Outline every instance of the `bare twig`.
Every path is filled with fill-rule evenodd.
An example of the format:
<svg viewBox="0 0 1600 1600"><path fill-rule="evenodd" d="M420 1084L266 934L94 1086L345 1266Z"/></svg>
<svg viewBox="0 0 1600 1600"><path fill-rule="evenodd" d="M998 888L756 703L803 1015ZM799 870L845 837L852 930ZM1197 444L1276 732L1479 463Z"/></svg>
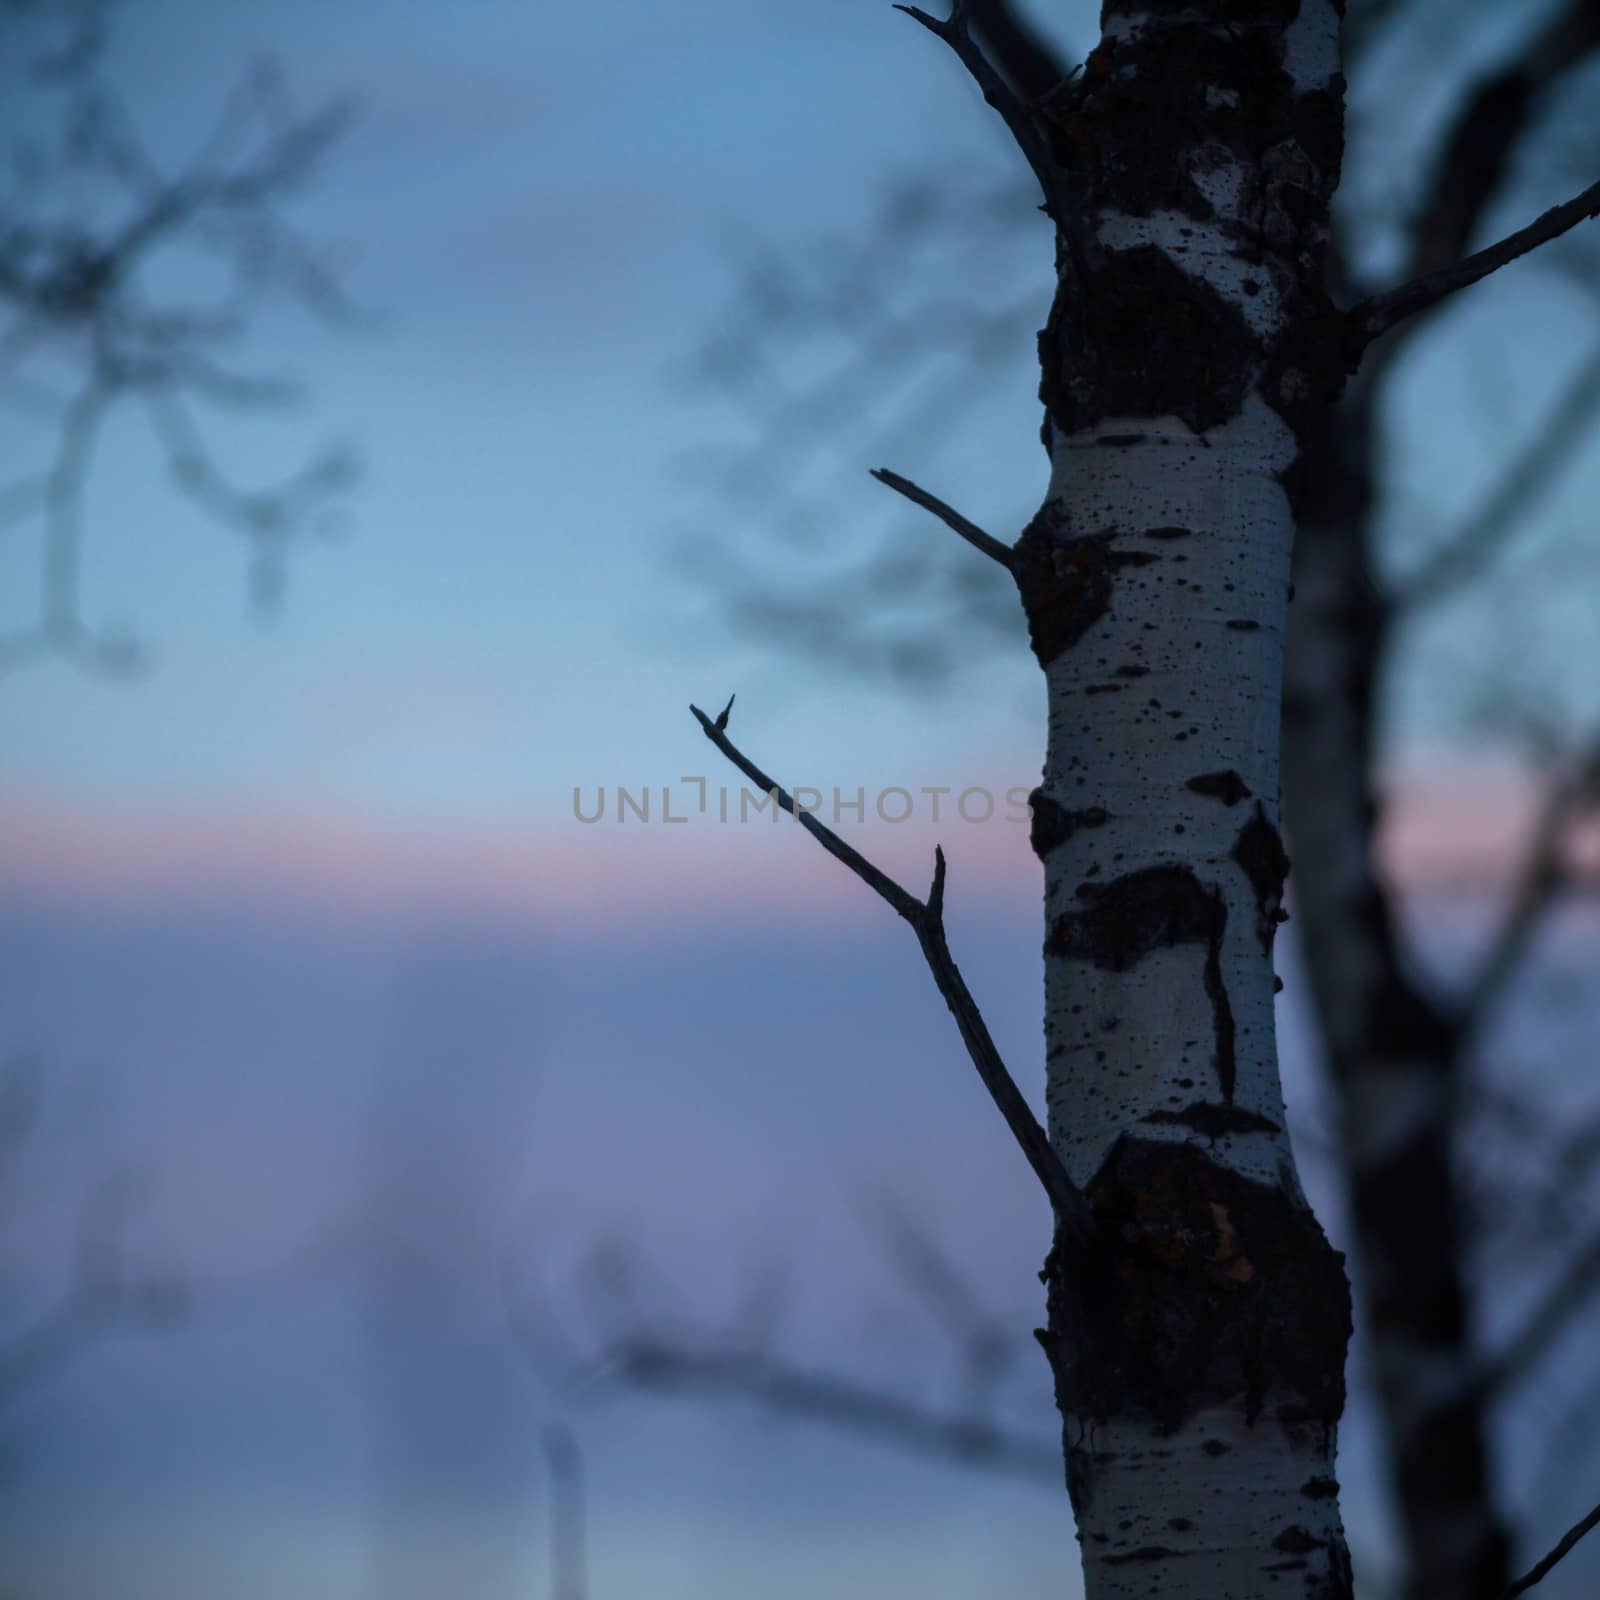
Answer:
<svg viewBox="0 0 1600 1600"><path fill-rule="evenodd" d="M987 103L999 113L1039 181L1045 202L1043 210L1053 217L1064 212L1061 202L1062 172L1053 159L1036 124L970 33L967 0L953 0L950 17L942 21L914 5L896 4L894 8L910 16L943 40L955 53L979 87Z"/></svg>
<svg viewBox="0 0 1600 1600"><path fill-rule="evenodd" d="M1511 1600L1539 1583L1595 1526L1600 1525L1600 1505L1598 1505L1569 1530L1549 1553L1523 1576L1503 1590L1502 1600Z"/></svg>
<svg viewBox="0 0 1600 1600"><path fill-rule="evenodd" d="M864 1435L880 1437L920 1453L1016 1475L1031 1481L1059 1485L1062 1471L1059 1445L1014 1433L981 1416L936 1411L847 1378L807 1370L758 1353L746 1351L696 1352L654 1339L638 1339L614 1352L624 1377L637 1385L661 1391L684 1391L745 1397L775 1413L841 1427Z"/></svg>
<svg viewBox="0 0 1600 1600"><path fill-rule="evenodd" d="M1014 556L1010 548L984 531L951 507L908 479L887 469L871 469L870 475L916 504L931 512L955 532L981 552L1011 571L1014 566Z"/></svg>
<svg viewBox="0 0 1600 1600"><path fill-rule="evenodd" d="M1425 310L1565 233L1580 222L1600 214L1600 183L1596 183L1574 198L1547 211L1530 224L1497 243L1444 268L1426 274L1402 286L1359 303L1344 315L1358 351L1403 321Z"/></svg>
<svg viewBox="0 0 1600 1600"><path fill-rule="evenodd" d="M1058 1230L1064 1242L1082 1250L1094 1240L1094 1223L1087 1201L1068 1174L1000 1056L978 1008L948 948L942 919L946 866L942 849L936 849L934 875L927 902L920 901L874 866L809 812L797 811L793 798L732 744L725 731L733 703L732 697L714 721L696 706L690 708L709 740L764 793L772 795L830 854L843 863L912 926L938 988L954 1016L975 1068L1055 1208Z"/></svg>
<svg viewBox="0 0 1600 1600"><path fill-rule="evenodd" d="M1595 353L1580 369L1499 483L1458 530L1421 563L1417 570L1400 584L1393 603L1402 611L1415 611L1450 596L1481 575L1524 519L1534 498L1547 489L1589 435L1600 406L1600 353Z"/></svg>

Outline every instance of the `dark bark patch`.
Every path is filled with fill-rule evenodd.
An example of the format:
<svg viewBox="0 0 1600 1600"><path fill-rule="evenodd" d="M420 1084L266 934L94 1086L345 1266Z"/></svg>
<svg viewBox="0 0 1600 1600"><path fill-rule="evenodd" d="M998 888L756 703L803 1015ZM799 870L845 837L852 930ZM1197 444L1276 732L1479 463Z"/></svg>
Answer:
<svg viewBox="0 0 1600 1600"><path fill-rule="evenodd" d="M1085 908L1064 912L1054 920L1044 945L1044 955L1087 961L1106 970L1126 971L1154 950L1185 944L1202 944L1207 949L1201 979L1213 1009L1214 1061L1223 1098L1231 1102L1236 1078L1235 1024L1221 969L1221 953L1228 913L1220 890L1203 885L1193 871L1185 867L1165 866L1142 869L1103 884L1085 881L1077 885L1076 896L1087 901Z"/></svg>
<svg viewBox="0 0 1600 1600"><path fill-rule="evenodd" d="M1054 1251L1047 1265L1051 1321L1047 1343L1063 1415L1081 1420L1140 1416L1169 1434L1206 1406L1236 1406L1244 1393L1251 1417L1269 1400L1279 1413L1286 1404L1313 1423L1331 1428L1343 1411L1345 1353L1351 1329L1350 1297L1342 1260L1301 1198L1279 1185L1257 1183L1216 1162L1200 1147L1123 1136L1085 1190L1097 1222L1098 1254L1066 1265ZM1214 1438L1201 1447L1210 1455L1226 1454L1227 1442Z"/></svg>
<svg viewBox="0 0 1600 1600"><path fill-rule="evenodd" d="M1304 1496L1316 1500L1336 1497L1339 1491L1337 1482L1333 1478L1324 1476L1314 1476L1300 1486L1299 1493Z"/></svg>
<svg viewBox="0 0 1600 1600"><path fill-rule="evenodd" d="M1172 541L1192 537L1192 529L1176 526L1165 526L1142 530L1141 537L1164 541Z"/></svg>
<svg viewBox="0 0 1600 1600"><path fill-rule="evenodd" d="M1178 1557L1196 1553L1175 1550L1171 1548L1157 1545L1141 1547L1131 1551L1105 1555L1099 1559L1107 1566L1116 1565L1147 1564L1169 1560Z"/></svg>
<svg viewBox="0 0 1600 1600"><path fill-rule="evenodd" d="M1074 810L1063 807L1038 788L1028 796L1031 815L1030 842L1035 855L1042 860L1079 830L1102 826L1110 820L1110 815L1103 807L1097 806Z"/></svg>
<svg viewBox="0 0 1600 1600"><path fill-rule="evenodd" d="M1226 622L1225 626L1231 630L1243 632L1257 631L1260 626L1259 622L1251 619L1231 619Z"/></svg>
<svg viewBox="0 0 1600 1600"><path fill-rule="evenodd" d="M1058 515L1048 507L1036 515L1015 544L1013 570L1026 616L1032 649L1043 668L1078 642L1111 607L1114 576L1123 568L1145 566L1161 558L1150 552L1113 549L1114 532L1066 537L1060 530Z"/></svg>
<svg viewBox="0 0 1600 1600"><path fill-rule="evenodd" d="M1099 446L1115 448L1127 448L1140 444L1146 439L1147 435L1140 433L1124 433L1126 434L1103 435L1097 436L1093 443Z"/></svg>
<svg viewBox="0 0 1600 1600"><path fill-rule="evenodd" d="M1180 417L1198 434L1237 415L1261 361L1260 345L1238 306L1202 279L1190 275L1157 245L1142 245L1124 251L1104 252L1106 259L1092 276L1093 317L1084 317L1074 299L1084 292L1070 274L1064 275L1047 325L1040 335L1041 399L1056 427L1068 434L1080 433L1105 417ZM1175 168L1169 157L1154 164L1166 171Z"/></svg>
<svg viewBox="0 0 1600 1600"><path fill-rule="evenodd" d="M1154 950L1186 943L1209 944L1220 906L1220 895L1204 886L1190 868L1178 866L1161 866L1138 870L1103 885L1084 883L1077 892L1091 903L1085 908L1064 913L1056 919L1045 945L1045 955L1085 960L1105 969L1124 972Z"/></svg>
<svg viewBox="0 0 1600 1600"><path fill-rule="evenodd" d="M1231 855L1244 871L1251 885L1257 908L1256 930L1263 950L1270 953L1280 919L1283 886L1290 864L1277 830L1268 819L1263 805L1258 801L1254 814L1240 831Z"/></svg>
<svg viewBox="0 0 1600 1600"><path fill-rule="evenodd" d="M1325 1541L1313 1535L1307 1530L1297 1525L1290 1525L1275 1536L1272 1542L1272 1548L1285 1553L1302 1555L1322 1547Z"/></svg>
<svg viewBox="0 0 1600 1600"><path fill-rule="evenodd" d="M1140 1117L1142 1123L1186 1126L1212 1140L1227 1134L1262 1133L1275 1133L1280 1131L1278 1124L1265 1116L1228 1104L1195 1103L1179 1111L1157 1109Z"/></svg>
<svg viewBox="0 0 1600 1600"><path fill-rule="evenodd" d="M1223 1098L1231 1104L1236 1083L1236 1054L1235 1023L1221 970L1221 952L1226 923L1226 907L1219 890L1214 890L1214 913L1203 976L1204 989L1212 1005L1215 1046L1215 1065Z"/></svg>
<svg viewBox="0 0 1600 1600"><path fill-rule="evenodd" d="M1186 787L1196 793L1218 799L1227 807L1231 807L1243 799L1251 797L1252 793L1235 770L1227 769L1198 775L1186 781Z"/></svg>

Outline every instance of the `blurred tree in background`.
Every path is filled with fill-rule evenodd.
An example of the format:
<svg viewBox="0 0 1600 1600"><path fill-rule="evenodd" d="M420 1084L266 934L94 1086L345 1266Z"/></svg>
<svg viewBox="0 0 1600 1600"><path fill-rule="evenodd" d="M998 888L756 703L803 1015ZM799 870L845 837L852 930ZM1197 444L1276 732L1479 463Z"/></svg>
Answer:
<svg viewBox="0 0 1600 1600"><path fill-rule="evenodd" d="M0 535L29 539L37 557L33 600L0 616L0 673L53 657L116 675L139 670L149 653L132 629L85 615L86 487L113 413L126 406L140 411L177 492L245 541L253 607L268 616L280 602L291 550L338 529L334 511L355 477L349 451L326 447L278 482L238 484L216 453L218 418L284 407L298 398L298 386L282 374L254 369L241 355L268 304L285 296L324 321L348 326L354 319L333 255L294 226L290 209L350 120L345 102L303 112L294 107L280 68L265 61L225 95L215 123L181 165L158 160L141 138L136 115L104 76L109 34L116 17L110 0L5 0L0 7L0 54L7 132L0 206L0 395L10 436L0 488Z"/></svg>
<svg viewBox="0 0 1600 1600"><path fill-rule="evenodd" d="M136 114L105 76L114 0L0 0L0 137L0 407L5 439L0 481L0 535L37 581L7 596L0 617L0 676L52 659L123 679L146 667L151 653L130 629L93 618L87 605L85 495L112 415L124 406L140 412L178 492L245 540L252 602L263 616L277 606L294 546L336 531L336 508L355 478L349 452L325 448L288 478L262 486L239 486L213 451L220 417L290 405L299 387L280 374L255 371L240 360L263 306L283 295L340 326L355 320L331 257L296 230L287 213L349 121L347 104L296 111L279 68L266 62L226 95L215 123L182 166L166 167L141 140ZM96 1178L73 1170L81 1152L49 1137L46 1085L56 1080L31 1053L15 1052L0 1069L0 1225L10 1242L35 1234L81 1184L61 1288L48 1306L8 1305L0 1351L0 1428L17 1401L113 1331L167 1327L185 1311L186 1288L170 1269L130 1260L130 1229L150 1178L121 1168Z"/></svg>

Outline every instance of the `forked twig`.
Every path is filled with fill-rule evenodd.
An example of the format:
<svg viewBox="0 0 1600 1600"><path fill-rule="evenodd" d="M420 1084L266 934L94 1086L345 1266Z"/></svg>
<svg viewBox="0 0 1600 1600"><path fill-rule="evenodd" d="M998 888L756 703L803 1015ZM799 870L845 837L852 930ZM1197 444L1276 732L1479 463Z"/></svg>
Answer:
<svg viewBox="0 0 1600 1600"><path fill-rule="evenodd" d="M751 761L729 739L726 732L733 697L714 720L696 706L690 708L707 737L762 792L773 796L830 854L843 863L912 926L938 988L949 1006L978 1073L1054 1206L1061 1240L1082 1250L1094 1240L1094 1222L1086 1198L1070 1178L995 1047L984 1020L948 948L942 917L946 867L943 851L936 848L934 876L927 901L918 899L881 871L808 811L797 810L793 797Z"/></svg>

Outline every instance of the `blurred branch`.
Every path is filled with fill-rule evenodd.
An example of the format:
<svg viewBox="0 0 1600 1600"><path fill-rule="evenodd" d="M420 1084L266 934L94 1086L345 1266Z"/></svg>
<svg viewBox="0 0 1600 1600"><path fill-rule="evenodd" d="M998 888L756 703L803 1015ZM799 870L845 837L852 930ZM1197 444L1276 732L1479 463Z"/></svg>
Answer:
<svg viewBox="0 0 1600 1600"><path fill-rule="evenodd" d="M91 1194L80 1217L73 1281L56 1306L0 1345L0 1404L11 1402L25 1389L53 1371L71 1364L97 1336L116 1325L165 1325L183 1311L184 1297L176 1283L155 1276L130 1280L123 1266L123 1233L134 1199L136 1179L129 1172L104 1180Z"/></svg>
<svg viewBox="0 0 1600 1600"><path fill-rule="evenodd" d="M837 1426L858 1434L882 1438L925 1455L988 1468L1059 1487L1062 1471L1059 1446L1016 1434L978 1416L937 1411L840 1376L803 1369L755 1351L695 1351L663 1340L641 1337L613 1348L611 1355L619 1375L635 1385L661 1392L744 1397L775 1413Z"/></svg>
<svg viewBox="0 0 1600 1600"><path fill-rule="evenodd" d="M942 848L936 848L934 877L927 901L921 902L865 859L811 813L797 810L793 798L737 749L725 732L733 698L714 721L697 707L690 707L706 736L756 787L797 819L825 850L844 864L912 926L938 988L954 1016L975 1068L1055 1208L1058 1237L1069 1249L1080 1250L1092 1243L1096 1227L1085 1196L1074 1184L999 1055L976 1004L949 951L944 932L943 903L946 869Z"/></svg>
<svg viewBox="0 0 1600 1600"><path fill-rule="evenodd" d="M1523 522L1530 507L1540 493L1547 490L1588 439L1600 408L1600 352L1587 359L1498 482L1467 520L1400 583L1392 602L1400 612L1413 613L1448 597L1484 574Z"/></svg>
<svg viewBox="0 0 1600 1600"><path fill-rule="evenodd" d="M588 1600L586 1501L583 1457L576 1435L566 1425L554 1424L543 1429L541 1441L549 1480L551 1600Z"/></svg>
<svg viewBox="0 0 1600 1600"><path fill-rule="evenodd" d="M970 6L967 0L952 0L950 17L942 21L914 5L898 4L893 7L916 20L950 47L977 84L988 104L998 112L1040 183L1046 214L1065 219L1067 215L1062 190L1063 174L1050 153L1039 126L970 33Z"/></svg>
<svg viewBox="0 0 1600 1600"><path fill-rule="evenodd" d="M1025 1346L1009 1333L1009 1322L995 1316L927 1229L923 1228L889 1195L881 1195L869 1211L869 1222L882 1236L888 1262L909 1290L919 1299L958 1352L962 1370L963 1414L973 1414L980 1397L993 1389L1024 1348L1032 1350L1032 1341Z"/></svg>
<svg viewBox="0 0 1600 1600"><path fill-rule="evenodd" d="M988 54L1024 102L1039 102L1068 76L1068 70L1058 53L1010 0L968 0L967 14Z"/></svg>
<svg viewBox="0 0 1600 1600"><path fill-rule="evenodd" d="M1522 1327L1481 1368L1475 1383L1486 1396L1495 1397L1530 1372L1600 1289L1600 1231L1596 1231L1525 1318Z"/></svg>
<svg viewBox="0 0 1600 1600"><path fill-rule="evenodd" d="M1565 855L1567 829L1578 812L1600 801L1600 736L1594 736L1567 776L1553 783L1533 829L1525 864L1508 906L1460 1006L1458 1018L1464 1043L1479 1034L1521 963L1547 912L1572 882Z"/></svg>
<svg viewBox="0 0 1600 1600"><path fill-rule="evenodd" d="M282 378L241 371L217 353L250 331L255 304L270 290L279 290L323 319L349 323L356 316L332 264L288 223L282 204L306 185L350 121L350 105L339 101L300 116L292 112L276 68L259 67L228 97L216 127L187 167L171 178L161 173L117 98L94 80L101 53L97 42L58 58L40 80L65 98L58 152L36 155L6 198L0 224L0 309L8 318L0 348L0 382L13 389L40 390L23 364L48 360L68 381L53 418L55 441L50 468L0 487L0 527L37 519L40 525L40 588L36 620L0 635L0 673L55 655L104 674L128 675L144 664L143 654L131 638L88 627L81 615L85 488L101 432L114 407L131 396L143 398L181 487L209 512L244 532L253 548L252 593L259 613L278 597L285 550L354 475L343 454L327 455L275 487L248 494L231 488L194 424L177 421L186 395L229 408L281 406L295 393ZM222 295L211 304L164 303L150 295L151 264L176 249L220 259L227 276ZM87 178L111 189L63 214L59 198ZM102 31L106 6L81 9Z"/></svg>

